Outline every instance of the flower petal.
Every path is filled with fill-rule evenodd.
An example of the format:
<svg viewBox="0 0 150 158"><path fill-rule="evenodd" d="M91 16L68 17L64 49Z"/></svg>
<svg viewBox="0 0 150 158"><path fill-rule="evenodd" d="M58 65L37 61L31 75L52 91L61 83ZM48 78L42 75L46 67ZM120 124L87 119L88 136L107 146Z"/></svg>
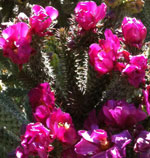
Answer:
<svg viewBox="0 0 150 158"><path fill-rule="evenodd" d="M58 14L58 10L51 6L47 6L45 9L47 14L48 14L52 21L53 20L57 18L59 13Z"/></svg>
<svg viewBox="0 0 150 158"><path fill-rule="evenodd" d="M81 139L81 141L75 145L75 152L82 155L86 156L87 155L91 156L92 155L99 151L99 147L94 144L89 142L84 139Z"/></svg>

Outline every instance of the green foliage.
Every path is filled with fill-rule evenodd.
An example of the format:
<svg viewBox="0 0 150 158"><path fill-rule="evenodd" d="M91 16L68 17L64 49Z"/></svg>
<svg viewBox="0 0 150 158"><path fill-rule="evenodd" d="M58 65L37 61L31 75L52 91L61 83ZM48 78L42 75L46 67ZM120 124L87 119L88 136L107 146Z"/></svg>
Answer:
<svg viewBox="0 0 150 158"><path fill-rule="evenodd" d="M0 143L1 141L0 146L1 156L2 158L6 158L8 154L8 152L10 152L14 149L15 149L18 144L19 144L20 140L19 135L20 137L20 129L23 124L28 124L29 122L28 120L24 109L20 109L10 98L2 93L0 95ZM17 92L18 94L18 91ZM8 96L8 93L7 94ZM14 98L14 95L13 96Z"/></svg>
<svg viewBox="0 0 150 158"><path fill-rule="evenodd" d="M19 136L14 133L6 128L7 127L0 127L0 141L1 141L0 145L1 157L4 158L8 157L8 152L12 152L12 150L16 148L17 144L18 146L20 142L20 140Z"/></svg>
<svg viewBox="0 0 150 158"><path fill-rule="evenodd" d="M68 29L62 28L58 29L55 37L48 38L46 43L45 50L46 51L51 53L51 65L54 69L55 79L56 80L55 85L56 104L61 106L65 111L69 112L72 116L75 124L77 128L81 128L82 125L81 120L85 120L83 118L87 117L88 112L95 106L100 102L100 98L104 89L106 84L109 83L109 76L99 77L98 75L89 64L88 53L89 45L93 43L98 42L98 39L101 38L100 32L99 35L92 32L88 32L83 35L79 35L77 28L73 27L76 25L73 15L70 21L70 26Z"/></svg>
<svg viewBox="0 0 150 158"><path fill-rule="evenodd" d="M131 102L133 102L133 100L136 96L136 94L134 94L134 91L139 92L137 91L141 89L136 89L135 91L135 88L131 85L129 84L126 78L122 76L118 73L116 73L114 72L111 76L111 81L107 86L104 92L103 93L103 97L102 97L105 103L108 100L113 100L111 99L118 100L125 100Z"/></svg>
<svg viewBox="0 0 150 158"><path fill-rule="evenodd" d="M1 94L0 97L0 121L1 119L0 123L0 127L5 127L9 130L10 130L15 133L18 134L19 134L18 131L19 133L18 129L20 129L21 125L24 124L28 123L29 122L26 117L23 111L24 110L19 109L19 107L14 103L13 102L11 99L3 94Z"/></svg>
<svg viewBox="0 0 150 158"><path fill-rule="evenodd" d="M143 10L140 14L137 15L138 18L141 19L141 20L143 23L147 28L147 36L146 41L150 41L150 26L149 28L150 20L150 1L149 0L145 0L145 4Z"/></svg>

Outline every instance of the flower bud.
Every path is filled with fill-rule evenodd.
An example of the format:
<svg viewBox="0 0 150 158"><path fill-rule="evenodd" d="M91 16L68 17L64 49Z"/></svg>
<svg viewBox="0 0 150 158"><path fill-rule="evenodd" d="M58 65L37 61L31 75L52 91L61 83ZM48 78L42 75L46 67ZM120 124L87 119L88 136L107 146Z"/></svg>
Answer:
<svg viewBox="0 0 150 158"><path fill-rule="evenodd" d="M79 2L76 7L75 10L75 14L77 23L85 30L89 30L95 28L97 23L101 20L104 19L105 15L106 15L106 11L107 7L105 3L103 3L99 6L97 6L95 2L91 1L88 1L84 2Z"/></svg>
<svg viewBox="0 0 150 158"><path fill-rule="evenodd" d="M123 35L125 39L125 41L126 43L139 49L141 49L141 48L146 37L147 31L146 27L145 27L141 21L136 19L136 18L125 17L122 23L122 29Z"/></svg>

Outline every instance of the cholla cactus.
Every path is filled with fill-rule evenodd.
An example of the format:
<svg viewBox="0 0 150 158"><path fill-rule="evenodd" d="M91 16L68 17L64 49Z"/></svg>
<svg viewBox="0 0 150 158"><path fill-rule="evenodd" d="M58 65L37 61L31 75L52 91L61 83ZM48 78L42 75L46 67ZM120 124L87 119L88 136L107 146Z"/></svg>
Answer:
<svg viewBox="0 0 150 158"><path fill-rule="evenodd" d="M125 7L130 11L132 12L130 13L137 14L135 13L140 13L143 9L144 5L144 1L142 0L128 0L127 2L126 0Z"/></svg>
<svg viewBox="0 0 150 158"><path fill-rule="evenodd" d="M11 26L3 26L0 38L0 47L2 52L0 55L0 79L7 89L1 91L0 102L0 137L2 141L0 148L2 152L2 158L9 156L20 158L36 157L45 158L51 157L64 158L95 158L106 157L110 158L115 157L133 157L140 156L143 158L149 158L149 139L147 139L149 132L150 99L149 60L149 44L145 42L147 30L141 20L125 15L127 7L130 10L129 4L136 4L143 5L142 1L134 1L130 0L126 1L118 0L111 1L105 0L106 4L102 3L97 5L95 1L83 1L76 4L72 2L75 9L73 13L68 20L68 27L62 27L57 18L61 16L62 11L52 6L46 6L34 5L31 9L33 12L28 16L22 13L13 20ZM65 5L66 1L61 1L62 5Z"/></svg>
<svg viewBox="0 0 150 158"><path fill-rule="evenodd" d="M122 4L122 0L105 0L105 3L110 7L114 8Z"/></svg>

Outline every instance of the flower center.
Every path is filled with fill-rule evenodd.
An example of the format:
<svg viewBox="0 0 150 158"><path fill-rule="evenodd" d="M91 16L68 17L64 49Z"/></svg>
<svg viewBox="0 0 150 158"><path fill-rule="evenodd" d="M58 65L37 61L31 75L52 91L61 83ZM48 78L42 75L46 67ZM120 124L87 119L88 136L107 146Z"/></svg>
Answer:
<svg viewBox="0 0 150 158"><path fill-rule="evenodd" d="M11 48L16 55L18 53L18 49L16 43L17 42L12 42L11 44L10 42Z"/></svg>
<svg viewBox="0 0 150 158"><path fill-rule="evenodd" d="M58 128L63 127L67 130L68 129L70 128L70 124L66 123L68 122L62 123L64 122L59 122L58 124Z"/></svg>
<svg viewBox="0 0 150 158"><path fill-rule="evenodd" d="M18 49L16 48L12 50L15 52L13 53L17 54L18 53Z"/></svg>
<svg viewBox="0 0 150 158"><path fill-rule="evenodd" d="M110 149L110 144L107 140L106 138L102 140L100 140L100 149L103 150L103 151L108 149L109 147Z"/></svg>

